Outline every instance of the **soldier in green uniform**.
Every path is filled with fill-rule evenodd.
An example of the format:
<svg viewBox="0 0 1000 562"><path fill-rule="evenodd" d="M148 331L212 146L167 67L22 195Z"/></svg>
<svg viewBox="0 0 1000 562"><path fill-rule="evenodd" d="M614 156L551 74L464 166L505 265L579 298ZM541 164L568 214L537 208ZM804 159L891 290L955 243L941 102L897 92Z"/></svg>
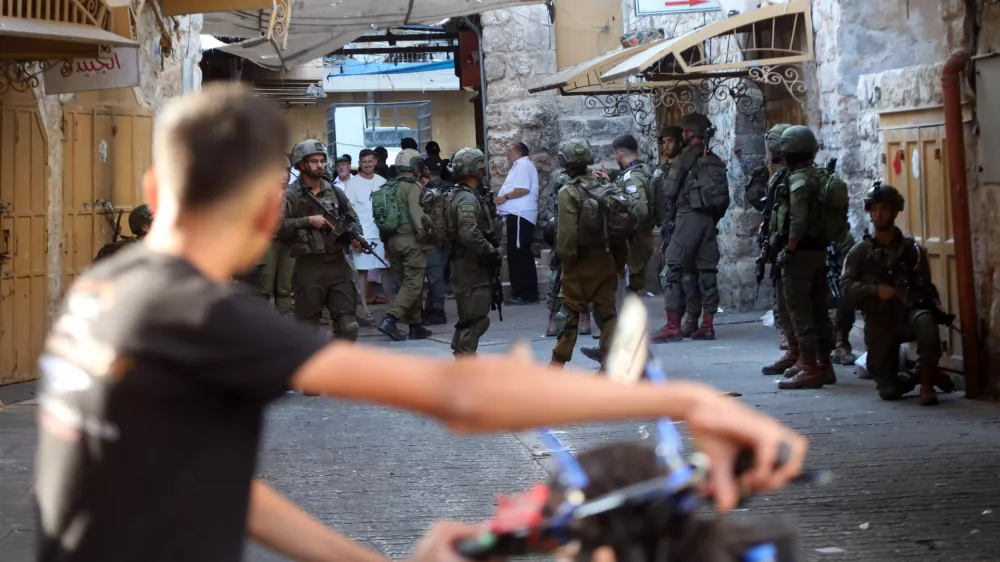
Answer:
<svg viewBox="0 0 1000 562"><path fill-rule="evenodd" d="M452 280L459 318L456 324L451 346L453 353L457 356L476 353L480 337L488 330L490 323L489 314L492 302L491 285L493 271L501 259L499 247L501 228L494 209L491 205L492 196L483 185L485 170L485 158L483 152L474 148L465 148L455 153L451 161L452 173L457 182L449 207L449 237L452 245L451 264Z"/></svg>
<svg viewBox="0 0 1000 562"><path fill-rule="evenodd" d="M835 322L835 340L834 361L842 365L853 365L857 359L850 342L850 334L856 321L855 307L846 296L842 294L842 298L835 302L836 311ZM848 224L844 235L840 240L835 240L831 242L834 252L833 261L842 267L848 253L855 244L855 240L851 233ZM845 222L848 217L844 216Z"/></svg>
<svg viewBox="0 0 1000 562"><path fill-rule="evenodd" d="M772 163L781 165L768 181L761 230L766 237L757 260L769 263L775 291L775 301L773 313L780 336L779 348L785 343L786 352L777 361L762 368L762 375L780 375L798 362L800 354L798 342L784 295L784 286L781 275L781 268L777 261L777 257L781 249L780 230L776 225L778 214L787 211L779 205L788 203L788 186L787 181L790 170L784 163L780 145L781 135L792 125L786 124L778 124L771 128L765 136L766 145L771 155Z"/></svg>
<svg viewBox="0 0 1000 562"><path fill-rule="evenodd" d="M669 125L662 128L658 139L662 165L654 172L653 187L658 202L663 202L663 217L656 217L660 225L661 238L659 276L661 287L665 289L667 270L665 263L666 250L675 229L677 212L676 201L667 198L665 192L665 179L683 148L683 130L678 126ZM675 311L682 316L681 333L682 337L691 337L697 330L702 307L701 291L697 288L697 270L690 266L684 270L681 282L675 287L679 292L680 300L684 305L683 309ZM652 336L653 343L663 343L669 340L668 326L665 325ZM685 293L685 287L694 287L694 292L690 294ZM666 292L664 296L666 309Z"/></svg>
<svg viewBox="0 0 1000 562"><path fill-rule="evenodd" d="M805 126L791 126L783 132L780 141L780 148L789 171L786 182L789 189L779 188L777 218L775 223L777 236L784 242L777 258L781 271L784 298L799 346L799 358L796 364L797 372L792 378L778 383L781 389L814 389L837 382L830 358L833 341L828 313L829 287L826 275L826 248L824 211L818 198L823 187L820 177L821 170L815 167L814 160L819 144L813 132Z"/></svg>
<svg viewBox="0 0 1000 562"><path fill-rule="evenodd" d="M399 288L388 312L377 329L397 342L407 339L398 329L397 322L402 321L409 324L409 339L425 339L431 335L430 331L421 324L421 303L427 258L423 245L424 235L424 213L420 203L421 186L414 175L414 165L420 163L420 153L412 149L403 149L397 156L395 162L397 177L384 184L379 190L391 193L396 190L399 211L398 226L394 232L382 232L381 236L391 257L390 266Z"/></svg>
<svg viewBox="0 0 1000 562"><path fill-rule="evenodd" d="M702 114L694 113L685 116L681 123L685 145L684 150L671 166L664 182L664 194L667 201L672 201L677 209L675 227L666 251L666 293L667 325L661 336L660 341L678 341L684 337L681 331L681 312L686 307L681 295L700 292L702 300L702 323L692 335L692 339L707 340L715 339L714 318L719 302L717 275L719 252L717 240L717 224L724 210L713 206L714 210L706 206L708 197L723 194L728 198L728 186L724 164L719 157L709 150L705 142L714 135L715 129L710 120ZM684 273L693 269L698 272L695 280Z"/></svg>
<svg viewBox="0 0 1000 562"><path fill-rule="evenodd" d="M602 359L606 356L617 318L615 302L618 280L623 274L628 258L628 247L618 248L612 253L610 240L583 239L581 235L585 233L580 223L583 192L601 180L588 173L588 166L593 163L593 152L585 139L575 138L563 143L559 150L561 163L570 179L559 191L556 250L562 269L562 303L567 311L565 324L558 334L558 341L552 353L552 364L559 367L570 361L576 343L580 318L588 314L591 302L601 329L599 354L586 354L593 359Z"/></svg>
<svg viewBox="0 0 1000 562"><path fill-rule="evenodd" d="M628 267L629 279L627 289L643 296L646 291L646 269L653 252L653 228L663 222L666 214L666 203L658 200L652 185L653 169L639 158L637 140L630 134L623 134L611 142L615 157L621 171L616 181L637 198L640 205L645 207L644 212L640 218L639 229L636 236L629 244L629 258Z"/></svg>
<svg viewBox="0 0 1000 562"><path fill-rule="evenodd" d="M276 310L281 314L286 315L292 314L292 276L295 263L291 246L285 241L275 237L268 251L262 258L260 265L260 280L263 299L274 298ZM282 191L286 191L290 175L291 162L286 158L287 166L279 184Z"/></svg>
<svg viewBox="0 0 1000 562"><path fill-rule="evenodd" d="M338 236L331 231L332 226L306 194L310 192L329 210L334 211L350 222L349 228L360 237L361 228L357 215L346 196L323 177L327 162L327 150L321 141L309 139L294 146L291 162L300 172L299 178L286 190L284 210L278 236L292 246L295 263L292 280L294 293L294 314L298 320L318 326L324 309L329 310L335 338L356 341L359 327L356 314L358 292L355 283L355 271L346 254L349 242L345 236Z"/></svg>
<svg viewBox="0 0 1000 562"><path fill-rule="evenodd" d="M128 245L142 240L148 233L151 227L153 218L153 214L147 204L141 204L133 209L128 218L129 227L133 235L129 236L119 235L119 239L103 246L95 257L94 263L101 261L115 254Z"/></svg>
<svg viewBox="0 0 1000 562"><path fill-rule="evenodd" d="M450 248L446 239L431 246L426 253L427 264L426 273L428 288L422 315L422 324L427 325L442 325L447 323L447 317L445 311L445 305L447 288L446 277ZM422 162L428 178L424 188L428 193L433 191L447 195L453 187L441 178L442 164L441 159L425 158ZM444 225L435 225L439 228Z"/></svg>
<svg viewBox="0 0 1000 562"><path fill-rule="evenodd" d="M938 325L949 325L955 318L941 311L939 294L932 280L926 252L912 237L904 235L894 224L896 216L904 209L904 199L896 188L878 182L865 194L864 207L869 214L874 231L851 249L846 258L841 281L841 289L846 299L860 306L865 322L865 342L868 354L867 369L876 381L880 397L885 400L895 400L912 390L917 381L899 375L899 346L905 342L917 341L917 370L920 386L920 405L934 405L938 403L935 386L948 393L955 389L951 379L940 371L938 364L942 351Z"/></svg>
<svg viewBox="0 0 1000 562"><path fill-rule="evenodd" d="M562 300L560 296L561 284L561 268L555 249L556 237L558 192L562 185L566 184L569 178L562 169L554 172L550 179L540 191L538 205L538 223L541 227L543 239L553 250L550 256L549 264L550 272L546 302L546 307L549 311L548 323L546 331L546 337L553 337L557 335L560 321L565 319L565 311L560 317L560 312L562 308Z"/></svg>

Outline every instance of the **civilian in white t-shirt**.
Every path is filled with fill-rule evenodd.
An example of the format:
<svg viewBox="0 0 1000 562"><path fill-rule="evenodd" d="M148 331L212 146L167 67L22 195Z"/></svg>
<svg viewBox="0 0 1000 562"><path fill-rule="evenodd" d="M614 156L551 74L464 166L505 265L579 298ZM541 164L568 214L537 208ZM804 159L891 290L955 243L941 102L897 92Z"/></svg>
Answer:
<svg viewBox="0 0 1000 562"><path fill-rule="evenodd" d="M506 304L513 305L537 303L539 299L537 284L537 275L532 246L535 225L537 221L539 185L537 169L528 157L529 149L522 141L511 145L507 152L507 157L512 165L503 185L497 194L496 201L499 213L506 225L507 247L507 259L511 290L511 297Z"/></svg>

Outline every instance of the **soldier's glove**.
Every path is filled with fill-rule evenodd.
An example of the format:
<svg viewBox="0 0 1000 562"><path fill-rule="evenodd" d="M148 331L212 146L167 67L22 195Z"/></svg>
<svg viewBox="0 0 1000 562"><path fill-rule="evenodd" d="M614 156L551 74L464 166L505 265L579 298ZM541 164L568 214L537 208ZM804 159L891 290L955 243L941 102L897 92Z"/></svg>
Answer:
<svg viewBox="0 0 1000 562"><path fill-rule="evenodd" d="M502 261L502 257L501 253L497 247L491 247L491 249L485 256L486 263L492 267L496 267Z"/></svg>
<svg viewBox="0 0 1000 562"><path fill-rule="evenodd" d="M786 248L778 254L776 262L780 265L785 265L791 258L794 254L794 252L789 252Z"/></svg>

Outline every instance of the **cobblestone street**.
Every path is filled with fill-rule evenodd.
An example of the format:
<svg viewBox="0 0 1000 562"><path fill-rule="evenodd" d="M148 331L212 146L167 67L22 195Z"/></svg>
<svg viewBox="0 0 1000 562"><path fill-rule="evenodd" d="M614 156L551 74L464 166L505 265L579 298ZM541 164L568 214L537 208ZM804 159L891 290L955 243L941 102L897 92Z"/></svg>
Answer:
<svg viewBox="0 0 1000 562"><path fill-rule="evenodd" d="M760 365L778 355L775 331L756 322L758 314L719 317L718 340L653 346L671 377L696 379L744 395L738 399L772 414L808 435L812 441L809 467L832 470L837 478L827 487L791 489L753 501L739 517L765 511L796 514L802 529L804 559L836 561L944 560L963 561L995 559L1000 547L1000 412L996 404L967 401L957 395L944 396L938 408L920 408L914 398L888 404L877 399L872 382L856 379L850 367L838 367L839 384L819 391L777 392L774 379L759 375ZM477 522L491 515L494 491L519 491L545 476L550 457L532 434L454 437L433 421L382 408L290 395L270 408L259 473L278 489L329 524L395 558L405 556L433 519L448 518ZM32 386L0 388L6 409L0 413L0 562L30 561L35 525L30 487L35 441ZM483 341L483 353L502 352L516 338L530 338L537 358L547 360L554 340L543 338L545 310L539 305L505 309L505 323L495 320ZM650 420L559 429L561 438L576 452L600 443L656 437ZM449 326L440 326L431 341L394 344L371 330L362 335L364 343L448 357ZM661 300L648 299L653 325L662 323ZM251 546L247 558L254 562L280 559ZM573 364L592 370L595 365L578 353ZM589 337L582 337L577 347L594 343Z"/></svg>

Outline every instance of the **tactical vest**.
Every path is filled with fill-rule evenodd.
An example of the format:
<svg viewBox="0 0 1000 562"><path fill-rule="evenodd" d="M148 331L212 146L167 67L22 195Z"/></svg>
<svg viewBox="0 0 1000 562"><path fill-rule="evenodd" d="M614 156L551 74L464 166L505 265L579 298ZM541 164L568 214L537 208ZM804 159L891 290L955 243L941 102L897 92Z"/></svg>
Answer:
<svg viewBox="0 0 1000 562"><path fill-rule="evenodd" d="M633 238L639 230L639 220L642 213L638 208L642 203L620 182L610 183L602 181L592 176L582 175L572 179L569 184L577 189L580 200L580 209L578 229L579 246L606 247L611 240L627 240Z"/></svg>
<svg viewBox="0 0 1000 562"><path fill-rule="evenodd" d="M344 254L344 244L340 241L340 237L328 229L318 229L307 226L296 230L291 243L293 255L335 255L339 253ZM291 218L302 218L321 214L320 210L304 195L303 190L311 189L299 180L290 186L296 201ZM325 182L323 188L316 196L328 211L334 211L338 213L344 213L349 204L343 191Z"/></svg>
<svg viewBox="0 0 1000 562"><path fill-rule="evenodd" d="M441 245L449 239L448 212L450 197L455 188L441 181L436 181L424 187L421 191L419 201L426 217L423 226L427 243L434 245Z"/></svg>
<svg viewBox="0 0 1000 562"><path fill-rule="evenodd" d="M726 164L716 155L711 150L698 158L684 180L684 187L691 210L710 216L717 222L725 215L731 202Z"/></svg>
<svg viewBox="0 0 1000 562"><path fill-rule="evenodd" d="M653 229L658 201L656 193L653 187L653 179L655 175L649 166L640 161L636 161L620 173L616 181L620 190L625 190L636 202L634 209L638 219L638 230L643 231ZM641 185L641 190L634 186L626 186L634 174Z"/></svg>

